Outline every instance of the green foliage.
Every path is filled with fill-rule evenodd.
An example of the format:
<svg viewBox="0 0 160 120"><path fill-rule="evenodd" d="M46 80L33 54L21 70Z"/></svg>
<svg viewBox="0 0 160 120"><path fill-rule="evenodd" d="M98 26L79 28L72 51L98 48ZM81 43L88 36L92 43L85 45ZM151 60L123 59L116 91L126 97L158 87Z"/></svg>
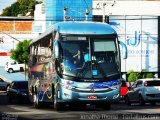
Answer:
<svg viewBox="0 0 160 120"><path fill-rule="evenodd" d="M3 9L3 11L1 15L2 16L13 16L11 15L12 11L11 7L5 7L7 8Z"/></svg>
<svg viewBox="0 0 160 120"><path fill-rule="evenodd" d="M140 78L141 78L141 73L137 72L131 72L128 77L128 81L131 82L133 82Z"/></svg>
<svg viewBox="0 0 160 120"><path fill-rule="evenodd" d="M135 72L132 70L130 70L127 72L128 76L128 80L129 82L133 82L137 80L137 79L146 78L154 78L154 74L153 73L149 73L145 72L147 70L143 70L140 72Z"/></svg>
<svg viewBox="0 0 160 120"><path fill-rule="evenodd" d="M130 70L127 72L128 76L128 80L129 82L133 82L137 80L138 79L142 78L141 72L135 72L132 70Z"/></svg>
<svg viewBox="0 0 160 120"><path fill-rule="evenodd" d="M23 41L18 43L15 50L11 50L11 57L12 59L21 63L25 63L23 62L28 60L29 51L28 50L29 45L31 41L32 40L25 40Z"/></svg>
<svg viewBox="0 0 160 120"><path fill-rule="evenodd" d="M153 73L144 73L143 76L143 78L154 78L154 77Z"/></svg>
<svg viewBox="0 0 160 120"><path fill-rule="evenodd" d="M1 16L18 16L20 14L24 15L29 12L31 12L32 17L34 15L35 5L41 3L43 3L35 0L17 0L17 2L14 3L10 6L5 8L5 10L4 8L2 13Z"/></svg>
<svg viewBox="0 0 160 120"><path fill-rule="evenodd" d="M128 74L133 73L131 72L135 72L132 70L128 70L127 73Z"/></svg>

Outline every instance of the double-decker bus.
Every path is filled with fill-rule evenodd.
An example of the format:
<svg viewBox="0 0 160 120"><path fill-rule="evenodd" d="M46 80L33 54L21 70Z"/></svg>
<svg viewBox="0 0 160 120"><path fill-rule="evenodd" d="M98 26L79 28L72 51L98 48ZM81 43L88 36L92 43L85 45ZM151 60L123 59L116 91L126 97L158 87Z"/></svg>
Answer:
<svg viewBox="0 0 160 120"><path fill-rule="evenodd" d="M29 47L29 51L30 51L28 63L29 69L28 80L29 84L29 93L30 99L33 103L36 108L38 108L45 104L50 104L54 103L56 109L59 110L64 109L66 105L73 106L81 106L90 104L94 104L97 106L101 106L105 109L110 109L111 102L120 98L120 93L119 95L121 80L121 67L119 43L120 43L117 38L117 34L115 30L105 23L85 22L60 22L55 24L48 30L40 35L36 39L32 41ZM125 47L122 47L124 51L124 59L126 56L125 51Z"/></svg>

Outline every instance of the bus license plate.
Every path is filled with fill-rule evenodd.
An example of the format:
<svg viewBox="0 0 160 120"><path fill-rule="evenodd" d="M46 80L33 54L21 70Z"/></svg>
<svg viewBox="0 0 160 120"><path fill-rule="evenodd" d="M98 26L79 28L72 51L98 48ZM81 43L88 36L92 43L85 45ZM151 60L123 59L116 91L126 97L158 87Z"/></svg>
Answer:
<svg viewBox="0 0 160 120"><path fill-rule="evenodd" d="M97 99L97 96L93 95L91 95L86 98L90 99Z"/></svg>

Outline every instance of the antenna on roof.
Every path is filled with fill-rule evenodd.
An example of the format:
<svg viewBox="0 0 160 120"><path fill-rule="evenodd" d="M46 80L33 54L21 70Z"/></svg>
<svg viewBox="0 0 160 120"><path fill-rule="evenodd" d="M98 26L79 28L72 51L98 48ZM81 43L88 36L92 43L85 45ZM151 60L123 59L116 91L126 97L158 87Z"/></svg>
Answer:
<svg viewBox="0 0 160 120"><path fill-rule="evenodd" d="M86 21L88 21L88 17L89 13L88 8L86 8L85 17L86 17Z"/></svg>

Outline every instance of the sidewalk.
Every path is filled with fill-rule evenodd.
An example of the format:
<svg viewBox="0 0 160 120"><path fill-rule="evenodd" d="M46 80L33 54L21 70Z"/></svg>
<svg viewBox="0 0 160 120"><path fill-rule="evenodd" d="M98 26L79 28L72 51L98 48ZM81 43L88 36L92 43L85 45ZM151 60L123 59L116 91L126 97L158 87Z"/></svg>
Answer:
<svg viewBox="0 0 160 120"><path fill-rule="evenodd" d="M28 80L28 76L26 73L26 77L24 72L21 72L9 73L4 70L4 67L0 66L0 77L6 81L9 82L14 81L27 80Z"/></svg>

